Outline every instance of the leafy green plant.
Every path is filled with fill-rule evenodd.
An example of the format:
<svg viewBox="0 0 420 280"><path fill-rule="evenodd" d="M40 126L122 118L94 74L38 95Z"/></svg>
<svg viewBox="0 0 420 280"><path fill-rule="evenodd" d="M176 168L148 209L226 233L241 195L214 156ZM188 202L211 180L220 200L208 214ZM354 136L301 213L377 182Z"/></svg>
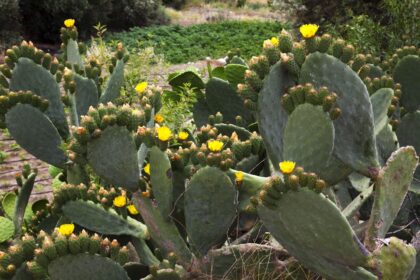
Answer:
<svg viewBox="0 0 420 280"><path fill-rule="evenodd" d="M194 25L185 27L177 26L147 27L149 28L133 28L127 32L115 33L108 36L107 40L117 42L119 41L124 43L128 50L143 48L149 46L153 46L156 54L163 54L166 60L171 63L184 63L204 59L209 56L214 58L218 58L224 56L227 50L239 48L243 57L249 59L252 55L256 55L261 46L262 41L275 35L278 31L287 26L277 22L242 22L226 22Z"/></svg>

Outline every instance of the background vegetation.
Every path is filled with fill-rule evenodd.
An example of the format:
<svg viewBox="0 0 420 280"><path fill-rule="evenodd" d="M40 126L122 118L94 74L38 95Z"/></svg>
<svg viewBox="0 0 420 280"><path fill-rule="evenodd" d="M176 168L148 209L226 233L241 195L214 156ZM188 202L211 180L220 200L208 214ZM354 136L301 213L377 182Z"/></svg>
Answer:
<svg viewBox="0 0 420 280"><path fill-rule="evenodd" d="M235 48L239 48L243 57L248 59L253 55L257 55L262 47L262 42L266 39L276 35L283 28L288 27L278 22L242 22L236 21L234 22L208 23L183 27L177 25L157 27L140 28L136 27L127 32L115 33L107 37L107 41L116 45L120 40L129 49L136 50L148 47L154 47L156 54L164 54L166 60L171 63L184 63L204 59L207 57L218 58L225 56L228 51Z"/></svg>

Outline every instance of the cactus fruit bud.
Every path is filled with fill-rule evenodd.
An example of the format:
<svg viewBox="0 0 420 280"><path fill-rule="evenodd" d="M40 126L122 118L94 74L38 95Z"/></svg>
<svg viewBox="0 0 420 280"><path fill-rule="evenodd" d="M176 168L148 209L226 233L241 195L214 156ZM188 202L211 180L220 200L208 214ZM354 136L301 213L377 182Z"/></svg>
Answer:
<svg viewBox="0 0 420 280"><path fill-rule="evenodd" d="M319 44L318 50L319 52L326 53L328 50L331 44L332 40L332 36L328 34L323 34L320 39Z"/></svg>
<svg viewBox="0 0 420 280"><path fill-rule="evenodd" d="M280 51L284 53L288 53L292 51L293 43L292 37L290 34L290 33L283 29L280 33L279 38L279 47Z"/></svg>
<svg viewBox="0 0 420 280"><path fill-rule="evenodd" d="M345 41L341 39L335 40L332 46L332 53L334 57L339 58L341 57L343 53L343 49L345 45Z"/></svg>
<svg viewBox="0 0 420 280"><path fill-rule="evenodd" d="M336 107L332 109L331 108L330 115L331 120L336 120L341 114L341 109L337 107Z"/></svg>
<svg viewBox="0 0 420 280"><path fill-rule="evenodd" d="M340 58L342 62L347 63L353 58L355 50L354 46L350 45L346 45L343 49L343 52L341 58Z"/></svg>

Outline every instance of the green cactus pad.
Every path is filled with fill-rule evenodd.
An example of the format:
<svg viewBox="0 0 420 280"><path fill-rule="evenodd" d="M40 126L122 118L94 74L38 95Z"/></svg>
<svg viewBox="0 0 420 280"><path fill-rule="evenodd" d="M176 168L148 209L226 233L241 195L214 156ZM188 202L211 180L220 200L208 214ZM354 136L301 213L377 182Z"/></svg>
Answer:
<svg viewBox="0 0 420 280"><path fill-rule="evenodd" d="M401 120L401 122L396 131L398 138L399 143L401 147L409 145L414 147L417 153L420 153L420 111L417 111L413 113L407 113ZM414 178L410 190L420 194L420 168L417 168L416 173L415 171Z"/></svg>
<svg viewBox="0 0 420 280"><path fill-rule="evenodd" d="M185 192L184 203L186 227L192 246L202 255L206 254L211 247L223 240L236 214L236 191L231 181L228 176L217 168L213 167L205 167L197 172L192 178Z"/></svg>
<svg viewBox="0 0 420 280"><path fill-rule="evenodd" d="M283 156L284 160L290 160L295 162L306 170L311 172L315 172L328 181L328 178L325 178L322 173L332 153L334 145L334 127L329 115L324 112L322 107L309 104L304 104L297 107L290 116L284 131L283 142Z"/></svg>
<svg viewBox="0 0 420 280"><path fill-rule="evenodd" d="M252 135L251 132L246 129L242 127L237 126L233 124L227 124L222 123L218 124L214 124L217 129L219 134L225 135L230 137L234 131L238 136L238 137L241 141L245 141L248 140L251 136Z"/></svg>
<svg viewBox="0 0 420 280"><path fill-rule="evenodd" d="M413 147L402 147L393 153L387 162L386 166L380 170L378 178L375 184L375 198L368 226L367 235L365 241L373 248L375 240L378 238L384 238L397 215L408 191L411 182L413 178L413 174L418 162L418 158Z"/></svg>
<svg viewBox="0 0 420 280"><path fill-rule="evenodd" d="M104 91L99 100L101 104L102 103L105 104L109 102L112 102L119 96L121 88L124 84L124 70L125 64L123 60L118 60L114 69L108 80Z"/></svg>
<svg viewBox="0 0 420 280"><path fill-rule="evenodd" d="M80 254L75 255L68 255L59 258L50 263L48 267L48 273L51 280L69 280L80 279L101 280L105 279L126 280L130 280L124 268L114 261L108 258L102 257L98 255Z"/></svg>
<svg viewBox="0 0 420 280"><path fill-rule="evenodd" d="M313 83L316 87L326 86L330 90L335 92L338 96L337 103L342 112L339 118L334 121L335 133L334 154L346 164L363 174L369 175L371 169L379 166L374 135L374 124L372 107L366 87L359 77L350 67L334 57L326 54L317 53L313 53L306 58L301 70L300 83Z"/></svg>
<svg viewBox="0 0 420 280"><path fill-rule="evenodd" d="M13 220L15 208L14 210L17 195L13 192L9 192L3 197L2 202L2 209L7 217Z"/></svg>
<svg viewBox="0 0 420 280"><path fill-rule="evenodd" d="M251 172L255 170L261 163L262 159L257 155L251 155L250 157L244 158L240 161L237 163L235 168L241 171L246 172Z"/></svg>
<svg viewBox="0 0 420 280"><path fill-rule="evenodd" d="M218 112L222 113L224 121L231 123L236 123L235 116L241 116L246 124L252 121L252 116L249 110L244 107L243 101L229 83L223 80L217 78L213 78L208 81L206 88L206 100L212 114L216 114Z"/></svg>
<svg viewBox="0 0 420 280"><path fill-rule="evenodd" d="M202 98L198 98L196 103L194 104L193 109L193 115L194 121L198 129L208 123L208 119L209 117L212 113L204 97L200 97Z"/></svg>
<svg viewBox="0 0 420 280"><path fill-rule="evenodd" d="M239 204L239 209L244 210L250 205L250 198L257 195L261 189L265 182L266 182L270 179L266 177L257 176L243 172L243 180L239 188L239 198L238 196ZM236 170L231 169L228 173L229 176L234 182Z"/></svg>
<svg viewBox="0 0 420 280"><path fill-rule="evenodd" d="M109 183L119 187L124 187L131 191L135 191L138 187L139 175L136 146L133 138L130 132L124 127L112 126L106 128L98 139L93 140L88 143L87 155L90 163L93 169L98 175Z"/></svg>
<svg viewBox="0 0 420 280"><path fill-rule="evenodd" d="M66 156L61 148L61 138L56 128L53 124L42 112L28 104L18 104L8 111L6 115L6 124L10 133L19 145L27 151L39 159L57 167L63 168L66 161Z"/></svg>
<svg viewBox="0 0 420 280"><path fill-rule="evenodd" d="M26 265L25 263L18 267L16 271L16 272L13 277L12 280L33 280L32 274L26 269Z"/></svg>
<svg viewBox="0 0 420 280"><path fill-rule="evenodd" d="M90 106L97 107L98 103L98 90L95 82L91 79L86 78L79 75L75 75L76 89L75 95L76 97L76 104L77 112L79 119L82 115L86 115Z"/></svg>
<svg viewBox="0 0 420 280"><path fill-rule="evenodd" d="M248 67L240 64L227 64L225 68L225 74L227 79L233 88L236 89L238 83L244 83L244 74Z"/></svg>
<svg viewBox="0 0 420 280"><path fill-rule="evenodd" d="M401 84L401 88L403 93L401 99L401 104L409 111L414 111L418 109L420 104L419 91L420 93L420 72L418 71L420 67L420 56L408 55L399 61L394 70L394 81Z"/></svg>
<svg viewBox="0 0 420 280"><path fill-rule="evenodd" d="M373 94L370 98L372 104L374 119L374 132L376 136L389 122L388 117L388 109L391 104L392 98L394 95L393 90L389 88L381 88Z"/></svg>
<svg viewBox="0 0 420 280"><path fill-rule="evenodd" d="M133 193L133 200L134 204L139 211L148 228L148 230L152 239L157 245L163 254L167 255L171 252L175 252L180 263L185 264L189 264L191 260L192 255L185 242L174 223L169 219L163 217L161 213L149 198L143 198L140 192Z"/></svg>
<svg viewBox="0 0 420 280"><path fill-rule="evenodd" d="M15 229L14 225L12 221L4 217L1 217L0 215L0 243L4 242L8 240L13 237Z"/></svg>
<svg viewBox="0 0 420 280"><path fill-rule="evenodd" d="M297 191L290 191L284 194L282 198L278 200L275 209L269 209L262 205L258 206L258 213L264 224L275 238L287 249L289 253L295 257L307 267L316 271L325 277L333 279L341 279L345 280L354 279L376 279L376 277L359 267L365 264L367 259L356 237L349 224L336 205L323 195L306 188L302 188ZM335 238L331 239L331 234L334 234Z"/></svg>
<svg viewBox="0 0 420 280"><path fill-rule="evenodd" d="M85 228L102 234L117 235L128 235L140 238L148 238L147 226L130 217L124 218L116 213L117 212L111 208L106 210L101 206L89 201L75 200L77 201L70 201L64 204L62 208L64 215L75 223Z"/></svg>
<svg viewBox="0 0 420 280"><path fill-rule="evenodd" d="M28 90L48 100L49 104L48 108L45 113L56 127L58 131L63 138L67 138L69 135L68 124L64 112L63 103L62 105L59 85L56 81L55 77L46 69L27 58L21 57L12 72L12 77L10 80L10 91Z"/></svg>
<svg viewBox="0 0 420 280"><path fill-rule="evenodd" d="M357 191L361 192L369 188L371 179L356 172L354 172L349 175L349 180L351 184Z"/></svg>
<svg viewBox="0 0 420 280"><path fill-rule="evenodd" d="M269 157L273 164L277 168L278 163L283 160L283 130L286 124L288 116L282 105L280 104L280 100L286 89L296 84L294 80L279 62L272 67L269 74L265 79L263 88L259 94L258 103L258 118L259 130L263 138Z"/></svg>
<svg viewBox="0 0 420 280"><path fill-rule="evenodd" d="M212 73L211 71L212 77L218 78L223 80L227 80L225 72L225 67L221 66L219 66L217 67L212 69Z"/></svg>
<svg viewBox="0 0 420 280"><path fill-rule="evenodd" d="M381 165L384 165L393 152L399 147L398 140L396 133L393 131L391 125L387 125L377 134L376 139L378 154Z"/></svg>
<svg viewBox="0 0 420 280"><path fill-rule="evenodd" d="M188 70L183 72L177 73L175 73L169 77L168 81L171 86L175 89L179 89L185 86L185 84L190 84L190 87L195 89L200 90L205 88L205 85L203 81L199 75L194 71Z"/></svg>
<svg viewBox="0 0 420 280"><path fill-rule="evenodd" d="M78 44L75 40L71 39L70 38L67 42L66 47L66 56L67 62L68 62L73 65L77 65L80 69L84 69L84 67L82 59L80 55Z"/></svg>
<svg viewBox="0 0 420 280"><path fill-rule="evenodd" d="M173 208L172 204L173 202L173 183L172 185L173 176L170 162L168 157L165 152L162 152L156 145L150 149L150 175L153 192L153 194L156 199L158 204L158 208L161 212L164 217L169 216Z"/></svg>
<svg viewBox="0 0 420 280"><path fill-rule="evenodd" d="M23 185L20 189L15 205L14 214L13 220L15 228L15 236L19 238L22 233L22 227L24 219L28 219L28 214L30 218L33 214L31 208L32 207L28 207L29 199L33 189L37 173L31 173L23 184Z"/></svg>
<svg viewBox="0 0 420 280"><path fill-rule="evenodd" d="M384 74L383 70L380 67L373 64L368 64L370 67L370 69L368 77L372 78L370 79L378 78L382 77Z"/></svg>
<svg viewBox="0 0 420 280"><path fill-rule="evenodd" d="M411 245L407 245L401 240L395 237L390 237L389 244L382 246L378 251L380 252L375 252L379 261L379 269L382 275L381 279L386 280L403 279L407 279L410 275L414 268L416 264L416 252L415 248Z"/></svg>

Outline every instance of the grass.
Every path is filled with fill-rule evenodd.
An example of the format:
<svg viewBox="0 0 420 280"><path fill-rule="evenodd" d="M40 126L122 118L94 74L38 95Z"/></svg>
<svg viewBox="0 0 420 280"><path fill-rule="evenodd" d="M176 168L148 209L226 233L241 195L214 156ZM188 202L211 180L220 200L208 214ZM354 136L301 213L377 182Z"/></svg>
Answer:
<svg viewBox="0 0 420 280"><path fill-rule="evenodd" d="M185 63L204 59L207 57L217 58L224 57L229 50L236 48L241 49L241 55L248 60L251 56L260 54L262 46L262 42L266 39L276 35L283 28L287 28L287 25L278 22L246 21L227 21L225 22L200 24L184 27L176 25L142 28L136 27L124 32L110 34L106 37L106 41L112 45L116 45L120 40L130 52L147 47L154 47L156 54L163 54L165 58L169 63L176 64Z"/></svg>

